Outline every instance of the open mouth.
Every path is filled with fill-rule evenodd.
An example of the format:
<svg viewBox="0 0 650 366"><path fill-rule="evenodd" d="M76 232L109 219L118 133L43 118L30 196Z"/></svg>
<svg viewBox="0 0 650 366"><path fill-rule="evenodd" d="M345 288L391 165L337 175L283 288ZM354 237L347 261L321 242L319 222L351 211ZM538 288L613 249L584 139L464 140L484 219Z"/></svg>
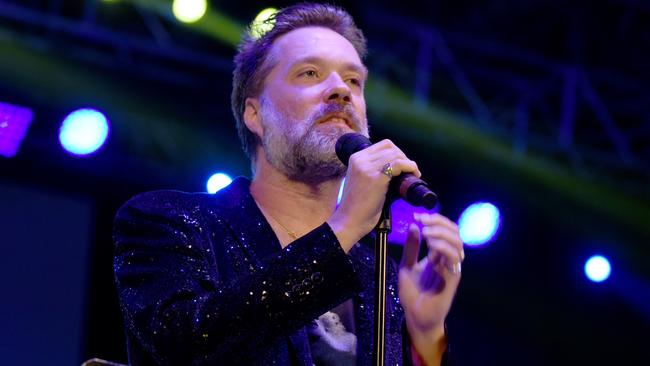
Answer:
<svg viewBox="0 0 650 366"><path fill-rule="evenodd" d="M348 117L347 117L343 115L336 114L334 115L326 116L326 117L322 119L319 123L327 123L340 124L345 126L351 129L353 129L352 125Z"/></svg>

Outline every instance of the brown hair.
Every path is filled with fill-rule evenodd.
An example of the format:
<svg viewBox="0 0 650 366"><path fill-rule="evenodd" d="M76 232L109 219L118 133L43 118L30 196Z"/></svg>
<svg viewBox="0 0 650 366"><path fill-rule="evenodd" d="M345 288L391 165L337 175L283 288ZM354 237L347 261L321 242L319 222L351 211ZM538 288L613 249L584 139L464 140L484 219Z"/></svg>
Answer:
<svg viewBox="0 0 650 366"><path fill-rule="evenodd" d="M246 30L238 47L238 51L234 59L235 67L233 74L233 88L231 96L231 104L243 150L251 160L255 160L255 151L260 138L248 129L243 120L246 99L250 97L258 97L262 90L264 81L273 66L273 62L269 62L268 57L271 48L275 40L281 36L297 28L312 26L319 26L328 28L338 33L349 41L358 53L359 57L363 59L366 53L366 41L361 31L355 24L349 13L338 7L326 4L303 3L284 8L264 22L273 25L272 29L260 36L257 30L250 27Z"/></svg>

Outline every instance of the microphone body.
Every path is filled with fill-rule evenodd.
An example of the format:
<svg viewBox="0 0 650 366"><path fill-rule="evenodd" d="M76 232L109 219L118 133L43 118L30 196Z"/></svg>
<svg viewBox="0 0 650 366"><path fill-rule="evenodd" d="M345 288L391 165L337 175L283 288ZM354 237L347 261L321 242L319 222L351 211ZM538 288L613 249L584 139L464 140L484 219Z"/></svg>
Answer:
<svg viewBox="0 0 650 366"><path fill-rule="evenodd" d="M398 176L392 178L389 188L389 196L402 198L411 205L424 207L428 209L433 209L437 202L437 195L428 188L428 184L411 173L403 173ZM363 135L356 133L346 133L337 140L335 149L338 159L347 166L351 155L372 145L369 139Z"/></svg>

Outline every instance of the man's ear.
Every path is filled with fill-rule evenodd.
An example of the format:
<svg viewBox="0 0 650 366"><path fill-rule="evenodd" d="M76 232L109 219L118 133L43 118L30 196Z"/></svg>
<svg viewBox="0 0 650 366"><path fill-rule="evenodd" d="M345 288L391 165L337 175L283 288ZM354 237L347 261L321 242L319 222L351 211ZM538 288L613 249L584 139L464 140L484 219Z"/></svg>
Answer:
<svg viewBox="0 0 650 366"><path fill-rule="evenodd" d="M245 101L245 107L243 115L243 119L245 124L247 128L255 134L261 139L263 138L263 128L261 118L261 106L258 98L248 97Z"/></svg>

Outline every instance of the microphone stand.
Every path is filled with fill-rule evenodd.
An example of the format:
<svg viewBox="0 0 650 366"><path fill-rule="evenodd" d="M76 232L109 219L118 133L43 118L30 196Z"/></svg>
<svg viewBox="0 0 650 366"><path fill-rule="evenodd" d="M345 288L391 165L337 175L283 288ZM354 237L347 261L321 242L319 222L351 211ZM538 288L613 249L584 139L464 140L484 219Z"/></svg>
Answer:
<svg viewBox="0 0 650 366"><path fill-rule="evenodd" d="M385 332L386 310L386 268L387 242L388 234L391 230L391 212L390 208L392 200L387 197L384 203L379 221L375 229L376 236L375 241L375 283L376 287L375 296L375 326L374 333L373 354L375 362L374 364L378 366L384 366L385 362Z"/></svg>

